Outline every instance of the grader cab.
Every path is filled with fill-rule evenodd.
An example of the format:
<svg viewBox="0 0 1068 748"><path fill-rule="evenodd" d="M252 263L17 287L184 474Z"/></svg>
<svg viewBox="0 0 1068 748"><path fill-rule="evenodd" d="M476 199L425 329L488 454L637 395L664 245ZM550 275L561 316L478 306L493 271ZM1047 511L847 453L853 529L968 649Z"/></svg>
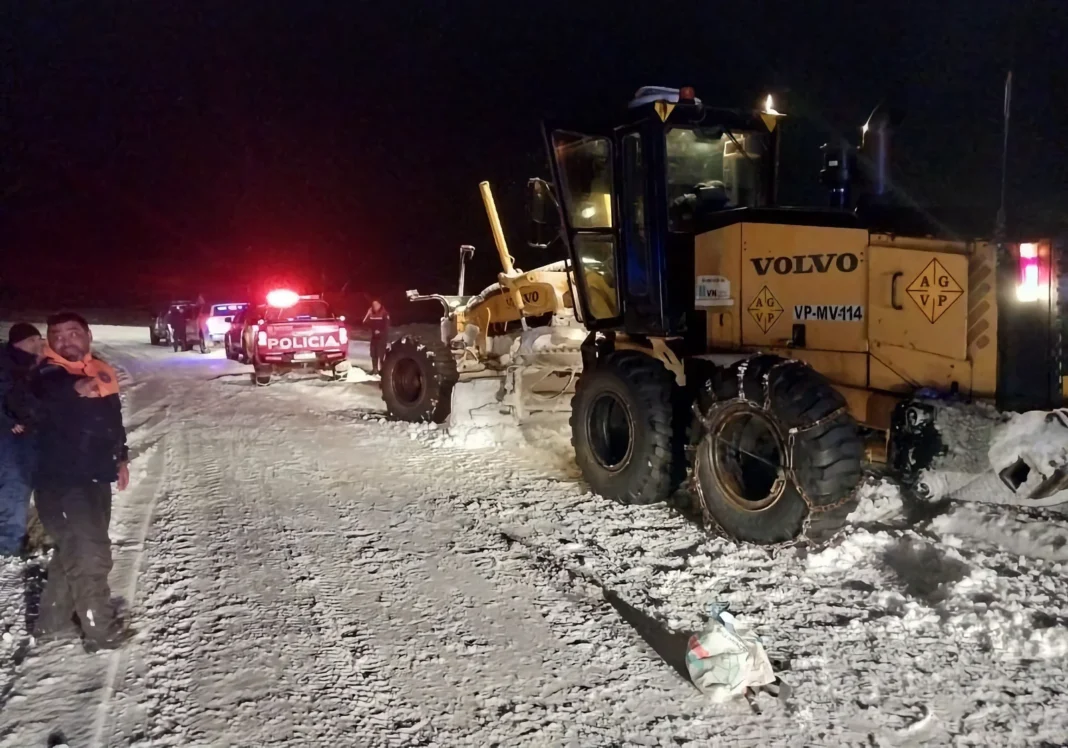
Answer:
<svg viewBox="0 0 1068 748"><path fill-rule="evenodd" d="M688 89L640 89L622 123L546 123L544 130L554 186L535 185L533 214L551 194L569 251L582 323L590 332L582 346L583 369L572 404L571 426L577 461L590 487L607 497L632 504L664 500L685 482L695 507L711 526L739 540L772 545L801 538L814 519L844 516L831 510L850 505L866 465L878 462L922 491L925 473L958 458L972 471L976 447L985 463L986 441L1001 417L979 400L1010 410L1042 410L1061 406L1063 357L1056 285L1058 253L1053 242L1041 240L1013 245L955 239L892 203L887 176L890 117L878 110L869 121L860 153L865 178L854 180L855 151L826 147L823 177L831 208L792 208L776 204L782 116L769 105L755 112L707 107ZM948 430L960 431L963 417L974 443L949 445ZM854 207L853 188L859 181L864 192Z"/></svg>

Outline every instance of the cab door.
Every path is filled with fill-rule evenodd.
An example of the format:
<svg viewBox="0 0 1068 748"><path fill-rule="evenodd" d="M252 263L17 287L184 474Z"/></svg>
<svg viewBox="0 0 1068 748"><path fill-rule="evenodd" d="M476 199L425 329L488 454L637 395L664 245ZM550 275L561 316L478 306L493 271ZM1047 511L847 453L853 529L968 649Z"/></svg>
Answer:
<svg viewBox="0 0 1068 748"><path fill-rule="evenodd" d="M597 330L618 327L622 320L617 254L619 239L614 196L615 166L613 132L545 125L544 134L563 227L573 270L582 321L589 330Z"/></svg>
<svg viewBox="0 0 1068 748"><path fill-rule="evenodd" d="M653 175L657 173L654 167L656 146L655 135L663 136L659 127L650 134L649 128L638 125L619 129L615 133L617 159L616 178L620 240L620 287L624 325L629 333L659 336L667 334L663 312L662 261L664 246L660 205Z"/></svg>

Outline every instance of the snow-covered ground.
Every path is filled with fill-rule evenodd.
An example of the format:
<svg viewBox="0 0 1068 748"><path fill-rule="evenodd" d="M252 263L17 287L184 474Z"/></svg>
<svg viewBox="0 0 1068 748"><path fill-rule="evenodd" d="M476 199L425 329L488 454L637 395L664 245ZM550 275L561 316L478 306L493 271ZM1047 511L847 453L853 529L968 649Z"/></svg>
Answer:
<svg viewBox="0 0 1068 748"><path fill-rule="evenodd" d="M620 507L590 495L578 481L554 422L536 422L509 441L493 428L488 438L387 422L372 382L283 381L264 389L250 386L246 369L214 354L174 353L147 345L143 328L96 328L100 352L124 370L127 420L133 457L133 486L116 498L112 532L115 548L114 593L123 597L140 634L119 652L88 656L72 643L25 647L25 581L34 569L13 560L0 567L0 607L3 617L0 747L45 745L62 734L72 746L319 746L918 745L1018 746L1063 745L1068 732L1068 699L1064 678L1068 641L1068 519L1060 515L957 502L921 513L906 512L896 491L884 483L869 486L848 530L827 548L766 551L710 538L666 506ZM733 613L755 626L790 689L782 700L713 706L682 677L686 640L709 600L729 601Z"/></svg>

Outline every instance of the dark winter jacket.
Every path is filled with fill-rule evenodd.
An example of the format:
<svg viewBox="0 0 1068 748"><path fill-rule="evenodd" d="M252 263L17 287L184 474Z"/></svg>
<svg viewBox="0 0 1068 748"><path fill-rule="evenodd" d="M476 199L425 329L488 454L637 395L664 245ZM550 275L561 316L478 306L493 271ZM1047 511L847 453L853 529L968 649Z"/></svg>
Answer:
<svg viewBox="0 0 1068 748"><path fill-rule="evenodd" d="M390 323L390 317L388 312L384 306L377 312L372 309L368 310L364 318L364 323L368 325L374 337L380 337L385 335L388 331Z"/></svg>
<svg viewBox="0 0 1068 748"><path fill-rule="evenodd" d="M4 433L9 433L14 426L18 424L29 426L35 406L34 398L30 389L30 375L36 365L36 357L17 348L9 343L0 347L0 429Z"/></svg>
<svg viewBox="0 0 1068 748"><path fill-rule="evenodd" d="M73 386L80 377L53 362L46 362L37 371L32 380L32 389L39 402L34 421L38 442L38 458L35 486L61 486L89 482L113 482L118 478L118 463L128 461L128 451L122 418L120 397L117 393L95 398L80 397Z"/></svg>

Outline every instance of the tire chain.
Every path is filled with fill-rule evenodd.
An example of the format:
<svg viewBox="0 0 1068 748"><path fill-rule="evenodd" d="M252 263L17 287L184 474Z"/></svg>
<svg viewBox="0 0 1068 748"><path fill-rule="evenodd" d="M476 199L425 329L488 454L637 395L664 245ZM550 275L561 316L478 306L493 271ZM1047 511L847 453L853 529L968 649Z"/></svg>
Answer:
<svg viewBox="0 0 1068 748"><path fill-rule="evenodd" d="M820 547L830 544L845 532L845 528L840 528L823 539L811 535L814 516L827 517L852 501L856 497L859 486L835 503L823 505L814 502L798 480L794 468L795 435L820 427L847 412L845 405L824 416L806 425L791 427L788 432L786 463L787 477L795 486L808 508L799 534L790 540L769 544L756 543L739 539L727 532L708 510L694 465L689 468L689 487L692 495L698 499L698 508L707 530L734 543L762 548L771 551L805 545L813 547ZM764 395L763 410L770 411L771 399L771 375L778 370L790 366L807 364L797 360L786 360L773 365L762 377ZM745 395L744 379L749 363L757 354L740 362L738 370L738 397L727 400L714 400L718 403L752 403ZM701 412L699 404L695 401L691 409L703 425L707 425L707 416ZM705 391L715 399L710 380L705 385ZM687 448L691 452L695 449L695 445Z"/></svg>

